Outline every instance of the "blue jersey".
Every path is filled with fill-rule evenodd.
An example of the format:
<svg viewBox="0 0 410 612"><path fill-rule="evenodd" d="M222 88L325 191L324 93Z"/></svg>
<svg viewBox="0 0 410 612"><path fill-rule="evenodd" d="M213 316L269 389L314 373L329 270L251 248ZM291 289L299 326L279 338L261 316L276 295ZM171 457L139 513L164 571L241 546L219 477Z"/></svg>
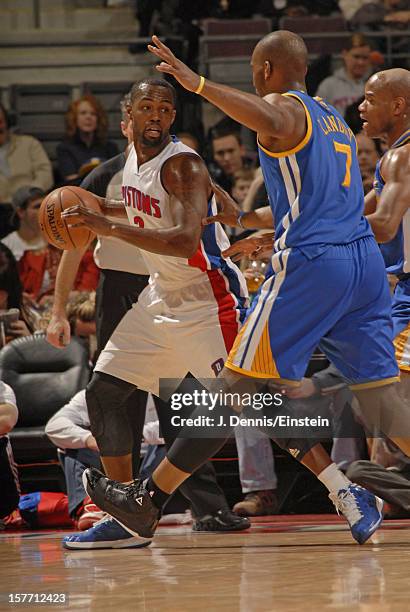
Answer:
<svg viewBox="0 0 410 612"><path fill-rule="evenodd" d="M338 112L319 98L313 98L300 91L290 91L283 95L294 97L304 105L307 121L307 132L301 143L291 150L273 154L259 143L259 156L275 225L275 252L282 251L288 247L297 247L309 258L315 257L334 244L347 244L366 236L372 236L372 230L363 215L364 205L363 185L357 160L357 149L354 135Z"/></svg>
<svg viewBox="0 0 410 612"><path fill-rule="evenodd" d="M380 246L385 263L387 272L394 274L410 273L410 207L405 214L395 237L387 243L381 244ZM377 162L375 173L375 179L373 184L377 197L380 197L382 191L385 184L381 171L382 158ZM410 143L410 129L404 132L392 145L391 149L396 148Z"/></svg>

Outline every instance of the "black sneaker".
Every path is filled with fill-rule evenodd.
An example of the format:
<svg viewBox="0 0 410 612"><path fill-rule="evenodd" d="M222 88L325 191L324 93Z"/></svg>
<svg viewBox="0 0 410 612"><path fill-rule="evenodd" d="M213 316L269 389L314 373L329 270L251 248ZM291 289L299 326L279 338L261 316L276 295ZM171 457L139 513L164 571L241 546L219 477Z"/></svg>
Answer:
<svg viewBox="0 0 410 612"><path fill-rule="evenodd" d="M160 517L160 512L152 502L148 492L140 480L135 480L130 485L109 479L97 469L91 467L86 469L83 474L83 484L86 491L96 505L116 519L128 532L135 536L146 538L152 538Z"/></svg>
<svg viewBox="0 0 410 612"><path fill-rule="evenodd" d="M195 520L192 529L195 531L218 532L227 532L244 530L250 528L250 522L248 518L235 515L228 509L223 509L212 515L207 515L201 518Z"/></svg>

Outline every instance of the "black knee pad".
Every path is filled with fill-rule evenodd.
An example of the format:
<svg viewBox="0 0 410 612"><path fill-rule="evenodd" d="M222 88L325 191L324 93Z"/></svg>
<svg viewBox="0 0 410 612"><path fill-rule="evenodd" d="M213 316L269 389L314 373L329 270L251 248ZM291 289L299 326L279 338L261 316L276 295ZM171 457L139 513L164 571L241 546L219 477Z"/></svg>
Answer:
<svg viewBox="0 0 410 612"><path fill-rule="evenodd" d="M86 399L91 431L97 442L101 456L123 456L132 452L133 442L133 434L127 412L127 398L137 389L134 385L100 372L94 372L93 376L86 389Z"/></svg>

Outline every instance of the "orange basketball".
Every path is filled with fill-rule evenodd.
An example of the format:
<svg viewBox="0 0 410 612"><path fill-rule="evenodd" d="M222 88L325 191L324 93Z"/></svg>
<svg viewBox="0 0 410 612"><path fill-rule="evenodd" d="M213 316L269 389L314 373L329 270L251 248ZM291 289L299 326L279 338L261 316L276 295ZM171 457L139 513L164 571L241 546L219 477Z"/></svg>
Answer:
<svg viewBox="0 0 410 612"><path fill-rule="evenodd" d="M39 219L42 232L47 241L58 248L68 250L86 246L95 234L86 227L69 227L66 222L61 216L62 211L72 206L80 204L88 208L95 210L100 211L98 199L91 193L84 189L74 186L64 186L56 189L46 196L42 202L39 212Z"/></svg>

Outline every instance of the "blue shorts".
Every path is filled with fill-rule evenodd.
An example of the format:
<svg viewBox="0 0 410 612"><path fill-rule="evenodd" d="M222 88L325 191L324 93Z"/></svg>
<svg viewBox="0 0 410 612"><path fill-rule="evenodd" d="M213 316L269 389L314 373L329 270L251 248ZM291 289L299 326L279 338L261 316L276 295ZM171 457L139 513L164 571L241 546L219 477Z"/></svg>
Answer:
<svg viewBox="0 0 410 612"><path fill-rule="evenodd" d="M392 311L394 335L394 343L396 350L396 357L400 370L410 372L410 278L399 282L396 286L392 302Z"/></svg>
<svg viewBox="0 0 410 612"><path fill-rule="evenodd" d="M332 245L319 256L310 259L298 249L290 248L272 255L273 274L264 281L225 364L228 368L252 377L278 379L287 383L297 383L304 375L313 350L319 346L352 386L377 386L398 380L398 370L393 343L393 327L391 315L391 300L382 255L373 237L366 237L346 245Z"/></svg>

